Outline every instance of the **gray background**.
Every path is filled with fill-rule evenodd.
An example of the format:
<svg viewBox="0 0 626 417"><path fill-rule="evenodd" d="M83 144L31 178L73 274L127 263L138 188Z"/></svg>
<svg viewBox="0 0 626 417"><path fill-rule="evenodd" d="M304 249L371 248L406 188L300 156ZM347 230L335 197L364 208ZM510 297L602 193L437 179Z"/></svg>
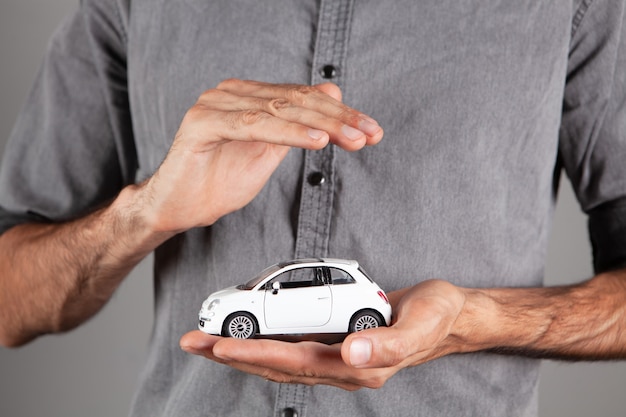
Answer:
<svg viewBox="0 0 626 417"><path fill-rule="evenodd" d="M98 417L126 415L141 366L145 357L152 319L152 286L150 278L151 260L147 259L132 273L102 312L80 328L65 335L44 337L18 350L0 349L0 416ZM23 104L41 61L48 38L56 26L77 4L77 0L0 0L0 150L4 145L16 116ZM544 417L567 416L574 417L626 415L626 362L572 364L544 362L540 392L540 415ZM580 212L567 182L563 180L550 248L546 277L549 285L576 282L591 275L590 256L584 217Z"/></svg>

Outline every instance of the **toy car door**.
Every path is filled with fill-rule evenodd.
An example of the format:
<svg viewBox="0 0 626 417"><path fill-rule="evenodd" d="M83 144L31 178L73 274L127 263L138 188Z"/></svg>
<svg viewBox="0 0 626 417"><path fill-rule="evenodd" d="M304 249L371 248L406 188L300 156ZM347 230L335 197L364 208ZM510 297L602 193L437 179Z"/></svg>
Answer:
<svg viewBox="0 0 626 417"><path fill-rule="evenodd" d="M290 329L318 327L322 326L330 320L332 309L332 297L329 285L324 284L322 267L311 267L309 268L300 268L282 273L267 283L265 287L264 308L265 322L268 329Z"/></svg>

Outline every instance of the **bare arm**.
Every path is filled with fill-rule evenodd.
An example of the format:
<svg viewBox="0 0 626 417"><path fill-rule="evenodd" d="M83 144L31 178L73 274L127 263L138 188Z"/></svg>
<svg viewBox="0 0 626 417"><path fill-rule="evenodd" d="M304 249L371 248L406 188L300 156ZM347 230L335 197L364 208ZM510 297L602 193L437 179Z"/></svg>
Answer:
<svg viewBox="0 0 626 417"><path fill-rule="evenodd" d="M372 119L342 104L339 88L329 83L314 87L294 85L279 85L237 80L228 80L203 94L185 116L166 159L156 173L142 184L125 188L110 206L78 220L62 224L16 226L0 236L0 327L0 343L9 346L24 344L41 334L69 329L81 323L100 309L130 270L147 254L168 238L191 228L211 225L219 218L244 206L256 196L291 148L320 149L331 142L351 152L376 143L383 137L382 129Z"/></svg>
<svg viewBox="0 0 626 417"><path fill-rule="evenodd" d="M7 346L16 346L26 343L41 334L68 330L78 325L96 313L108 300L121 281L138 262L157 246L171 235L167 233L149 233L146 225L140 223L139 218L131 215L127 206L133 192L128 189L113 204L81 219L63 224L28 224L16 226L0 236L0 268L2 275L0 282L0 315L3 319L0 328L0 344Z"/></svg>
<svg viewBox="0 0 626 417"><path fill-rule="evenodd" d="M499 289L471 291L468 297L475 300L468 304L465 324L461 320L458 326L467 328L472 322L479 323L483 331L480 343L469 342L473 349L479 348L481 343L497 352L517 354L534 357L574 360L619 359L626 358L626 276L626 270L618 270L601 274L581 284L568 286L532 289ZM467 333L463 338L469 341L476 338Z"/></svg>
<svg viewBox="0 0 626 417"><path fill-rule="evenodd" d="M424 363L449 354L490 350L497 352L535 357L588 360L626 358L626 269L598 275L585 283L570 286L547 288L464 289L440 280L427 281L413 287L390 293L389 297L394 307L394 322L391 327L367 330L349 335L343 343L330 346L312 342L288 343L271 340L243 340L210 336L198 331L187 333L181 340L182 349L275 381L333 385L350 390L366 387L379 388L399 370Z"/></svg>

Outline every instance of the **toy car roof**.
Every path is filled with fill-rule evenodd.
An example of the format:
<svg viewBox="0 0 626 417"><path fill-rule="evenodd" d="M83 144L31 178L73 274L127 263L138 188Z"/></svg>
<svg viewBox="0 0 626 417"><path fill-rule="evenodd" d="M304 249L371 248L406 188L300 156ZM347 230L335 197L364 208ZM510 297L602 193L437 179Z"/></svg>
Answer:
<svg viewBox="0 0 626 417"><path fill-rule="evenodd" d="M358 267L358 262L354 260L350 260L334 258L301 258L287 261L281 262L277 265L281 268L288 266L299 264L322 264L327 263L331 264L351 266Z"/></svg>

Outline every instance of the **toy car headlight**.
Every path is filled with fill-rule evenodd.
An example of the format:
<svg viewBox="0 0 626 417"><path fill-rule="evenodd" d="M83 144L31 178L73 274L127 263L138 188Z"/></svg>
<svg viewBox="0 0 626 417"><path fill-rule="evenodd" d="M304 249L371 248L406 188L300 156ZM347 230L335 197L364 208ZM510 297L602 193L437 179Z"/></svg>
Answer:
<svg viewBox="0 0 626 417"><path fill-rule="evenodd" d="M220 300L218 299L214 299L208 304L207 309L207 311L213 311L215 308L220 302Z"/></svg>

